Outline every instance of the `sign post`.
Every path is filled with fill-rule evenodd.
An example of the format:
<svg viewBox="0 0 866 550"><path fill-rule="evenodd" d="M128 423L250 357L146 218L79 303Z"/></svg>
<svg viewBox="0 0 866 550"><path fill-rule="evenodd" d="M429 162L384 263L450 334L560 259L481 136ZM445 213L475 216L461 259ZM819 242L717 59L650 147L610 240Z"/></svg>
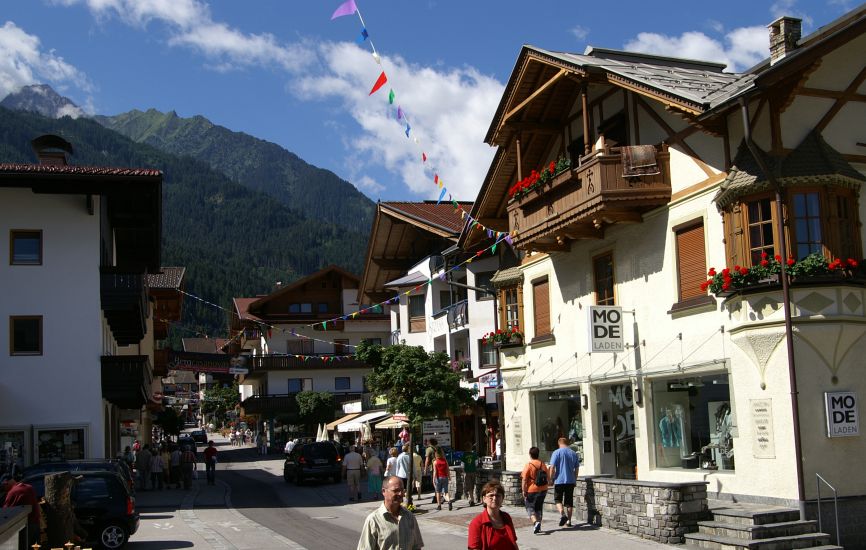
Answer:
<svg viewBox="0 0 866 550"><path fill-rule="evenodd" d="M859 418L856 394L853 392L825 392L825 405L827 424L827 436L831 438L836 437L847 437L859 435Z"/></svg>
<svg viewBox="0 0 866 550"><path fill-rule="evenodd" d="M622 312L621 306L589 306L588 311L589 339L589 348L591 353L616 353L624 351Z"/></svg>

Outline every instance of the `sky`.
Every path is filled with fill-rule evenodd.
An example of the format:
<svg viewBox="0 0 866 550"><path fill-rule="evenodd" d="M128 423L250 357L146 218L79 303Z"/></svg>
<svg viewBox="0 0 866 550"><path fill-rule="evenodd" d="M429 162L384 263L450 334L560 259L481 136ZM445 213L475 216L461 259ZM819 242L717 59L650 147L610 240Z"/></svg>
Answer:
<svg viewBox="0 0 866 550"><path fill-rule="evenodd" d="M373 200L421 200L438 198L437 174L453 199L474 200L495 151L483 141L523 44L551 50L582 53L588 45L727 63L728 71L744 71L768 56L768 24L783 14L802 18L804 36L858 6L848 0L727 0L724 4L674 0L663 2L603 2L547 0L418 0L408 1L356 0L358 14L330 19L343 0L4 0L0 20L0 98L28 84L46 83L78 104L86 114L114 115L134 109L172 111L183 117L201 115L222 126L279 144L315 166L326 168L349 181ZM383 71L389 80L376 93L369 93ZM358 43L363 28L370 38Z"/></svg>

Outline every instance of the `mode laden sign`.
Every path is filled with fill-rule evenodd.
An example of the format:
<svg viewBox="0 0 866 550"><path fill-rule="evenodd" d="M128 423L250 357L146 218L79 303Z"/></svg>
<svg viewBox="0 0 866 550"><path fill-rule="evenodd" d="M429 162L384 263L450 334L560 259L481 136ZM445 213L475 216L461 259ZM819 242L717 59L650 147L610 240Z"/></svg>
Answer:
<svg viewBox="0 0 866 550"><path fill-rule="evenodd" d="M827 423L828 437L836 437L859 436L859 418L856 394L853 392L825 392L825 404Z"/></svg>
<svg viewBox="0 0 866 550"><path fill-rule="evenodd" d="M622 313L622 308L618 306L590 306L588 310L589 322L589 340L590 351L594 353L604 352L613 353L624 351Z"/></svg>

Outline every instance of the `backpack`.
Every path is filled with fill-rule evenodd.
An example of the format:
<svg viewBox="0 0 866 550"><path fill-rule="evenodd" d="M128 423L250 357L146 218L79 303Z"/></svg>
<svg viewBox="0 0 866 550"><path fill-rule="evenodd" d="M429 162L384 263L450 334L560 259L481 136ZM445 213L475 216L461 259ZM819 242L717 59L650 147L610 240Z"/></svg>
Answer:
<svg viewBox="0 0 866 550"><path fill-rule="evenodd" d="M544 486L548 484L548 474L546 470L542 467L543 468L536 468L536 471L534 481L535 486Z"/></svg>

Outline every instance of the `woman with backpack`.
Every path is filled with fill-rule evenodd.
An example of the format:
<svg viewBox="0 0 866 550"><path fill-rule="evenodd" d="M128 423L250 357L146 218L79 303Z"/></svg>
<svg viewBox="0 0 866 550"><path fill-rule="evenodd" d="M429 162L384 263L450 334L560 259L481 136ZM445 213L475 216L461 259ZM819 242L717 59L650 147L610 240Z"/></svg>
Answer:
<svg viewBox="0 0 866 550"><path fill-rule="evenodd" d="M549 469L539 458L539 448L534 446L529 449L530 460L524 468L521 475L522 483L522 491L527 512L534 525L533 533L537 535L540 531L543 512L543 505L549 485Z"/></svg>

